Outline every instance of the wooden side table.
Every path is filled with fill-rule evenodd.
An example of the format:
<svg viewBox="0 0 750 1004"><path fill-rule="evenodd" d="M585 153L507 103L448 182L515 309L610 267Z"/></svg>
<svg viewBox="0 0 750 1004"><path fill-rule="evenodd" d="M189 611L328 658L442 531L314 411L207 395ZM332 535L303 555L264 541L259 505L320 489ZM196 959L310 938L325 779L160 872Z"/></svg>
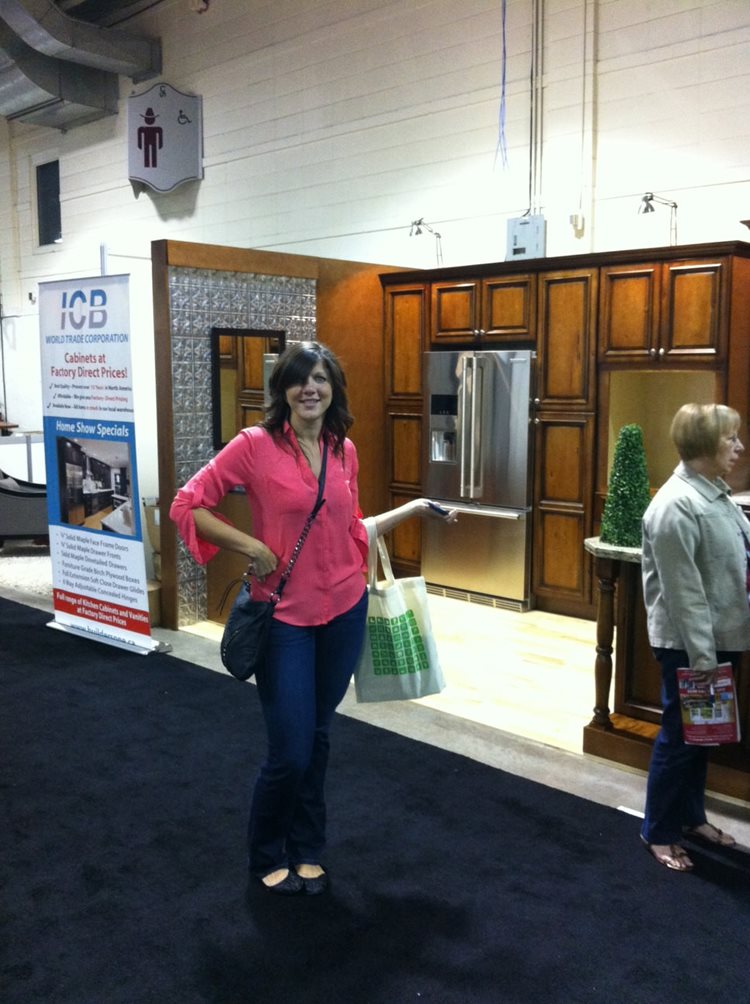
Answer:
<svg viewBox="0 0 750 1004"><path fill-rule="evenodd" d="M597 626L597 639L595 669L595 697L594 716L590 724L595 727L608 730L613 728L610 716L609 700L613 671L612 653L615 624L615 590L623 561L641 563L641 549L615 546L601 542L599 537L584 539L584 548L595 557L595 571L598 581Z"/></svg>

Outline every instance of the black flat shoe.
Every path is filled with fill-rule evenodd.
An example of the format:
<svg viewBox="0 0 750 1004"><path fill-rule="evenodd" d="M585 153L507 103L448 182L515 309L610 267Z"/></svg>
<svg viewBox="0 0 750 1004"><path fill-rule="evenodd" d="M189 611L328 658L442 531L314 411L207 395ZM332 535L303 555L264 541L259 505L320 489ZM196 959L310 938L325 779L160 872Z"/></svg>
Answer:
<svg viewBox="0 0 750 1004"><path fill-rule="evenodd" d="M262 878L257 879L265 889L272 893L282 895L292 895L297 894L303 891L304 885L303 879L294 871L290 869L288 875L281 881L273 885L269 885L264 882Z"/></svg>
<svg viewBox="0 0 750 1004"><path fill-rule="evenodd" d="M327 873L324 869L321 874L313 878L307 878L297 875L303 885L305 895L319 895L325 892L329 886L329 878Z"/></svg>

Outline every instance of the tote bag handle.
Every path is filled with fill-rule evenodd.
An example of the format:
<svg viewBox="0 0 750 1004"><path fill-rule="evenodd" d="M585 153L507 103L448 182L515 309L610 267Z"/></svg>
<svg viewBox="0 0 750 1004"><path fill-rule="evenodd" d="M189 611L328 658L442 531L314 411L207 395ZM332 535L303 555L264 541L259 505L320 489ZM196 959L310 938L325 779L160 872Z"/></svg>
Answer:
<svg viewBox="0 0 750 1004"><path fill-rule="evenodd" d="M377 590L378 586L377 573L379 559L383 570L386 585L392 585L395 580L388 551L384 539L377 535L374 520L368 519L364 521L368 536L368 587L370 591Z"/></svg>

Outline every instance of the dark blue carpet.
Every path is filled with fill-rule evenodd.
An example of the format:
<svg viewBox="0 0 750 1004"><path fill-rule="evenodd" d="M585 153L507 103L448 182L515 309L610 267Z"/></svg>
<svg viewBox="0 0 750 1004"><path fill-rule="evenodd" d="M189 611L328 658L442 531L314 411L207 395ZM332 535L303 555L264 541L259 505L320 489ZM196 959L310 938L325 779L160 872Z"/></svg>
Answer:
<svg viewBox="0 0 750 1004"><path fill-rule="evenodd" d="M335 724L329 784L331 894L321 897L280 899L246 882L244 834L250 784L263 751L263 733L254 687L165 655L139 656L44 628L50 615L0 599L0 781L2 785L0 998L4 1004L123 1004L211 1002L215 1004L503 1004L507 1002L736 1004L749 999L747 966L750 923L750 857L742 853L696 854L696 874L678 876L658 867L639 846L637 821L623 814L339 715Z"/></svg>

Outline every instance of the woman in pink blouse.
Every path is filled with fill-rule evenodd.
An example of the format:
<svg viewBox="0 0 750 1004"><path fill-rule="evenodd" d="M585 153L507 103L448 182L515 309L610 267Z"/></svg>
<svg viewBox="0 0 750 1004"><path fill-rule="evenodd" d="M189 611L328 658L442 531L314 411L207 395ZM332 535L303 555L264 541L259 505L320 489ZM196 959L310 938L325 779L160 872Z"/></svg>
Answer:
<svg viewBox="0 0 750 1004"><path fill-rule="evenodd" d="M270 598L317 497L324 448L328 453L322 505L274 613L267 662L256 675L257 689L268 733L268 753L255 784L248 828L249 870L274 893L322 893L328 886L328 875L321 863L326 823L324 784L329 750L329 731L335 710L345 694L363 642L367 600L363 572L366 566L368 537L358 505L357 453L347 434L353 420L348 408L345 377L336 356L320 343L308 342L291 345L280 357L270 377L271 403L264 423L243 430L179 491L169 512L192 555L203 564L222 548L247 556L255 599ZM252 536L236 528L212 510L238 484L244 488L252 516ZM371 519L379 536L414 514L454 521L455 511L441 516L421 498Z"/></svg>

